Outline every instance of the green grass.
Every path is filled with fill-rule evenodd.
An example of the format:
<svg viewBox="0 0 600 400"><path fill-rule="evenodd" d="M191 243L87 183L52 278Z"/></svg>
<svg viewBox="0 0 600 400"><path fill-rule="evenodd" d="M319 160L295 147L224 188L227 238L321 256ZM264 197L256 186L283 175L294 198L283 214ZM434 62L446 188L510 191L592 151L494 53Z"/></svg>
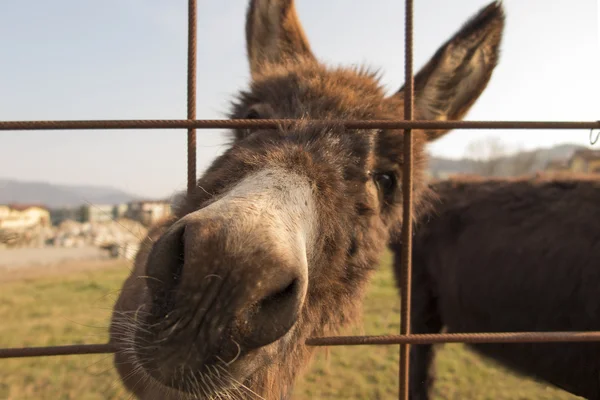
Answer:
<svg viewBox="0 0 600 400"><path fill-rule="evenodd" d="M64 276L52 275L34 279L30 278L0 282L0 347L15 346L37 346L106 341L110 310L122 282L129 270L124 266L68 273ZM125 399L129 397L120 385L116 374L112 369L112 357L105 355L89 355L22 359L0 360L0 399L20 400L24 399L57 400ZM296 387L294 399L392 399L397 397L398 346L356 346L352 347L333 347L319 350L310 370ZM438 379L435 389L437 399L576 399L563 392L514 375L479 357L457 343L440 347L437 360ZM399 301L387 257L381 270L372 282L365 306L363 323L353 329L347 330L342 334L386 334L399 332Z"/></svg>

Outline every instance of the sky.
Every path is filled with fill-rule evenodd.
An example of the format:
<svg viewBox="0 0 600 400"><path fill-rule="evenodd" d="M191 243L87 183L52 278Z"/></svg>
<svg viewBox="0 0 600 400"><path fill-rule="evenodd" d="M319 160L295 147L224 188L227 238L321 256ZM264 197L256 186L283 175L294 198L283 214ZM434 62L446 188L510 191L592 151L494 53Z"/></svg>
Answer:
<svg viewBox="0 0 600 400"><path fill-rule="evenodd" d="M62 0L42 1L2 0L0 4L0 120L167 119L186 118L187 0L106 0L100 1ZM468 120L600 120L600 63L600 14L598 0L504 0L507 18L500 62L486 90L467 116ZM146 197L164 197L186 187L186 130L105 131L0 131L0 178L68 184L110 185ZM404 51L404 1L395 0L296 0L299 15L317 58L331 65L364 64L382 70L385 87L392 93L403 85ZM249 74L244 39L244 22L247 0L199 1L198 36L197 118L224 118L235 92L248 84ZM416 0L414 6L415 73L471 15L490 0ZM461 158L471 140L495 136L514 148L531 149L569 142L590 147L589 131L455 130L429 147L432 155ZM223 130L198 130L198 174L202 173L225 148L225 136Z"/></svg>

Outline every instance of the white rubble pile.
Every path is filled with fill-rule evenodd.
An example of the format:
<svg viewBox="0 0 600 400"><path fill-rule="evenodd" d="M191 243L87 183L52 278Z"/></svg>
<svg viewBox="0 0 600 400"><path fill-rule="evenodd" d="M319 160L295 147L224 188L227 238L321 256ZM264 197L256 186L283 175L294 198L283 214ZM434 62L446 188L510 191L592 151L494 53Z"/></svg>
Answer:
<svg viewBox="0 0 600 400"><path fill-rule="evenodd" d="M0 232L0 246L13 248L18 247L39 247L50 246L68 248L73 248L89 246L99 247L109 250L113 257L123 257L131 260L139 247L140 242L147 236L147 228L137 221L123 218L106 222L82 223L71 220L66 220L57 226L49 227L36 227L20 231Z"/></svg>
<svg viewBox="0 0 600 400"><path fill-rule="evenodd" d="M106 247L114 244L137 243L144 239L147 234L147 229L141 224L132 220L122 218L105 222L91 223L81 223L70 220L65 221L55 228L54 245L62 247L69 247L81 245L93 245L99 247Z"/></svg>
<svg viewBox="0 0 600 400"><path fill-rule="evenodd" d="M0 230L0 248L37 248L44 247L48 239L53 236L53 231L52 227L35 226L17 230L9 229L4 229Z"/></svg>

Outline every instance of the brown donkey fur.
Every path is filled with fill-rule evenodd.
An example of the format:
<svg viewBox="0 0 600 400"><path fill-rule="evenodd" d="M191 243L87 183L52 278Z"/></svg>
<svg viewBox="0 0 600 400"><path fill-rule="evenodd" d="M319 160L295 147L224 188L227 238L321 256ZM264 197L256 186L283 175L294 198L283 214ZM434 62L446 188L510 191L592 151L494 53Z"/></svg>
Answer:
<svg viewBox="0 0 600 400"><path fill-rule="evenodd" d="M362 69L327 67L315 59L299 22L292 0L251 0L247 15L246 34L251 77L249 88L237 95L231 118L280 118L301 120L275 130L234 130L230 148L215 161L200 180L195 195L183 197L172 219L153 229L136 258L134 270L125 283L114 309L110 332L112 341L123 349L115 355L115 365L126 387L141 399L224 398L288 398L299 372L309 361L311 350L304 345L306 338L331 333L356 318L364 289L388 242L390 227L401 223L401 180L403 137L401 130L347 130L340 126L316 127L310 119L403 119L403 90L387 97L374 74ZM500 4L492 3L465 25L435 55L416 77L415 115L418 119L447 120L462 118L487 85L497 61L504 20ZM415 131L415 195L417 212L426 198L424 145L447 132L441 131Z"/></svg>
<svg viewBox="0 0 600 400"><path fill-rule="evenodd" d="M479 178L459 178L430 185L437 198L435 211L423 216L416 226L413 242L413 274L412 333L439 333L444 327L450 332L583 331L600 329L600 178L596 176L567 176L558 175L486 180ZM530 343L526 344L475 344L471 348L521 373L544 381L577 395L592 399L600 399L600 343ZM433 348L429 345L412 346L411 359L411 399L428 399L428 393L433 383ZM399 241L391 245L395 255L395 272L399 278L401 245Z"/></svg>

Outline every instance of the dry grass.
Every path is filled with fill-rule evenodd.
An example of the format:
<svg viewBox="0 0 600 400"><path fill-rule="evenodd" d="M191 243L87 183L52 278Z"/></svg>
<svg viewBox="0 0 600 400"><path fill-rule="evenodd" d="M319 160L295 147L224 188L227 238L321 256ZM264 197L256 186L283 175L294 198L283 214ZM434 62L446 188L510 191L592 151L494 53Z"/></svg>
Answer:
<svg viewBox="0 0 600 400"><path fill-rule="evenodd" d="M0 346L56 345L60 344L102 342L106 340L110 309L116 297L116 293L129 270L124 264L108 263L104 265L72 267L67 268L68 273L62 273L57 269L22 272L11 277L5 274L18 273L4 271L0 284ZM57 400L128 399L129 395L122 389L112 368L112 358L106 355L0 360L0 399L20 400L24 399ZM333 347L327 351L320 350L310 371L296 389L294 399L392 399L397 397L397 376L398 346L357 346L353 347ZM511 374L465 349L462 345L452 344L440 348L437 367L439 379L436 388L436 399L576 399L563 392ZM399 331L399 302L387 258L371 287L365 307L364 326L343 333L348 334L381 334Z"/></svg>

